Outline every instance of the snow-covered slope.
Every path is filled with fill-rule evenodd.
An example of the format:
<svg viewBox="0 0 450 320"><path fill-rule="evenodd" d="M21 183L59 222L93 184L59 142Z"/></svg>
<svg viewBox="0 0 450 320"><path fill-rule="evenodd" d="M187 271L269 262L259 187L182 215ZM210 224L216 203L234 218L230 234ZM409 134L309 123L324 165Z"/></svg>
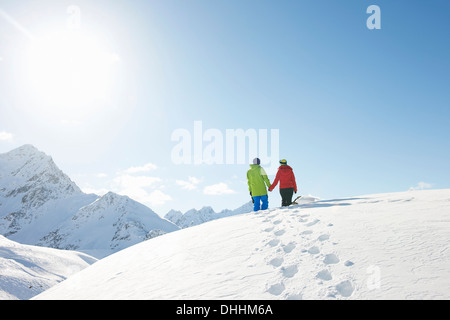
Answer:
<svg viewBox="0 0 450 320"><path fill-rule="evenodd" d="M44 291L77 272L78 272L98 260L83 253L61 250L19 244L0 236L0 300L5 300L28 299Z"/></svg>
<svg viewBox="0 0 450 320"><path fill-rule="evenodd" d="M125 196L120 196L111 192L101 197L96 195L83 193L75 183L57 167L51 158L31 145L26 145L4 154L0 154L0 233L9 239L21 243L63 249L87 251L98 258L155 236L180 229L172 223L161 218L150 209Z"/></svg>
<svg viewBox="0 0 450 320"><path fill-rule="evenodd" d="M325 200L310 202L304 201L295 206L239 215L216 220L168 234L140 243L103 259L36 297L36 299L450 299L450 190L431 190L362 196L343 199Z"/></svg>
<svg viewBox="0 0 450 320"><path fill-rule="evenodd" d="M250 212L253 210L253 206L251 202L249 202L234 210L229 210L227 209L217 213L210 207L204 207L199 210L193 209L189 210L183 214L182 212L174 210L169 211L164 217L166 219L172 222L176 225L181 228L185 228L190 227L204 223L213 220L231 216Z"/></svg>

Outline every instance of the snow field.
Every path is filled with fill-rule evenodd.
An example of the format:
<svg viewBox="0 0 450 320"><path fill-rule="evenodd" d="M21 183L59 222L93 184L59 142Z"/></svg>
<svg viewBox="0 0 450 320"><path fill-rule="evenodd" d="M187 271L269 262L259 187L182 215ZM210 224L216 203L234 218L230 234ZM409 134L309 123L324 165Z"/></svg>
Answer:
<svg viewBox="0 0 450 320"><path fill-rule="evenodd" d="M26 300L40 293L62 281L68 277L80 271L98 260L81 252L69 251L25 245L17 243L0 236L0 300Z"/></svg>
<svg viewBox="0 0 450 320"><path fill-rule="evenodd" d="M450 190L430 190L365 196L309 202L305 201L296 206L272 209L220 219L164 235L138 244L103 259L35 298L42 299L283 299L450 299L450 256L449 252L450 204Z"/></svg>

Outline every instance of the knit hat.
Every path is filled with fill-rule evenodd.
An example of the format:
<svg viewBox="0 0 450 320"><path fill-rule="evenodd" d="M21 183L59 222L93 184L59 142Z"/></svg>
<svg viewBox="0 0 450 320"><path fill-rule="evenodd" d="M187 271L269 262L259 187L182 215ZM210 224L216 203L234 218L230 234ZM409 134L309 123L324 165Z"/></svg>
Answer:
<svg viewBox="0 0 450 320"><path fill-rule="evenodd" d="M260 159L259 158L255 158L254 160L253 158L253 164L258 165L260 164Z"/></svg>
<svg viewBox="0 0 450 320"><path fill-rule="evenodd" d="M287 160L283 159L278 162L282 165L287 165Z"/></svg>

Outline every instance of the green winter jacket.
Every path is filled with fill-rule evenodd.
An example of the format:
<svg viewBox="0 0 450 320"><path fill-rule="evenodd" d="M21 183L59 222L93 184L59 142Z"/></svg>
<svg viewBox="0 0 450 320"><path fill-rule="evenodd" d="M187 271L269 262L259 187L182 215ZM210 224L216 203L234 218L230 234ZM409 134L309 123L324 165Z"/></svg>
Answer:
<svg viewBox="0 0 450 320"><path fill-rule="evenodd" d="M269 188L271 184L265 171L260 165L252 164L251 163L250 168L247 172L247 177L249 189L250 192L253 197L258 196L267 195L267 191L266 186Z"/></svg>

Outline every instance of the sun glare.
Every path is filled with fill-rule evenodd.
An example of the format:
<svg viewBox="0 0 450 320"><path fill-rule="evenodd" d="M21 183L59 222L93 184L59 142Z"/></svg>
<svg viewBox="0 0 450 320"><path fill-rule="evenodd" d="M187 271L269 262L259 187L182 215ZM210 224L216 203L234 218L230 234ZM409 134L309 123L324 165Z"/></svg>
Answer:
<svg viewBox="0 0 450 320"><path fill-rule="evenodd" d="M47 111L59 112L67 116L83 116L95 110L108 95L111 84L112 65L119 60L118 55L109 52L95 39L79 32L66 31L62 33L57 33L36 39L32 43L28 53L27 75L33 90L38 96L44 100L46 105L53 109Z"/></svg>

